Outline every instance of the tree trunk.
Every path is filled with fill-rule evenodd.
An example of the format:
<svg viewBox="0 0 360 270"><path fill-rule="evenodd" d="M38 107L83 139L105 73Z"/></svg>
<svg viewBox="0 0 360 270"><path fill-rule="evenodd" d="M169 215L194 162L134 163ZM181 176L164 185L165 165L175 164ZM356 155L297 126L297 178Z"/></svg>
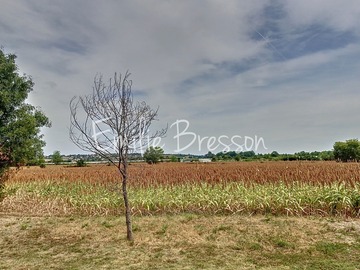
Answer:
<svg viewBox="0 0 360 270"><path fill-rule="evenodd" d="M125 172L122 175L122 189L124 202L125 210L126 223L127 231L127 240L132 242L134 240L133 237L131 219L131 212L128 198L127 191L127 171L125 168Z"/></svg>

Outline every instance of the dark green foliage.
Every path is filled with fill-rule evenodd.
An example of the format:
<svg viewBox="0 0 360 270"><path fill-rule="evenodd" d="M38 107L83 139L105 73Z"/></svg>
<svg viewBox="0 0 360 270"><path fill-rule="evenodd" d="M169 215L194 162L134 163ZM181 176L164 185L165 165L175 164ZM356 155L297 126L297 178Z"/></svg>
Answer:
<svg viewBox="0 0 360 270"><path fill-rule="evenodd" d="M164 152L162 148L158 147L155 147L155 148L151 146L145 151L144 155L144 159L147 163L151 164L155 164L159 162L163 157Z"/></svg>
<svg viewBox="0 0 360 270"><path fill-rule="evenodd" d="M50 127L50 121L39 109L25 102L28 95L33 89L34 84L31 77L24 75L22 76L18 74L18 69L15 63L16 56L13 54L5 54L0 48L0 153L6 156L6 161L2 161L2 167L11 165L30 164L36 164L39 160L43 159L43 155L42 148L45 144L40 133L40 128L45 126Z"/></svg>
<svg viewBox="0 0 360 270"><path fill-rule="evenodd" d="M207 151L209 152L203 157L208 158L212 159L215 155L210 151Z"/></svg>
<svg viewBox="0 0 360 270"><path fill-rule="evenodd" d="M334 156L336 160L339 160L345 162L352 161L356 161L360 160L360 142L356 139L349 139L351 140L346 140L346 142L335 142L334 147Z"/></svg>
<svg viewBox="0 0 360 270"><path fill-rule="evenodd" d="M236 152L234 151L224 152L220 152L215 155L213 155L212 160L213 161L253 161L257 160L262 161L295 161L327 161L334 160L334 155L333 151L329 150L330 151L323 151L321 152L317 151L309 152L303 151L292 154L282 154L275 151L265 154L260 153L256 153L253 151ZM208 158L209 153L203 156Z"/></svg>
<svg viewBox="0 0 360 270"><path fill-rule="evenodd" d="M86 160L80 159L78 161L77 159L76 166L79 167L86 167L87 165L85 161Z"/></svg>
<svg viewBox="0 0 360 270"><path fill-rule="evenodd" d="M178 158L174 155L171 155L170 160L172 162L178 162Z"/></svg>
<svg viewBox="0 0 360 270"><path fill-rule="evenodd" d="M12 165L20 166L22 164L35 164L44 159L42 148L45 144L40 133L40 128L46 126L51 126L48 118L38 109L24 102L33 88L34 84L31 78L25 75L22 76L18 74L18 68L15 63L16 56L13 54L5 54L0 47L0 200L6 179L8 179L10 171L7 169Z"/></svg>
<svg viewBox="0 0 360 270"><path fill-rule="evenodd" d="M52 156L52 162L56 165L58 165L62 163L63 161L60 151L54 151L53 155Z"/></svg>

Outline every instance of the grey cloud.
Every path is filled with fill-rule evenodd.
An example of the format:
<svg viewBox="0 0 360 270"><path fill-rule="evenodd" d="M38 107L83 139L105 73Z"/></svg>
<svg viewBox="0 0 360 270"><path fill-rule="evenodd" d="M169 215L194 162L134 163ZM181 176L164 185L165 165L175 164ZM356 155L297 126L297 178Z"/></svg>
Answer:
<svg viewBox="0 0 360 270"><path fill-rule="evenodd" d="M65 38L61 38L56 40L50 41L44 41L40 43L43 43L39 46L46 50L57 49L64 51L68 53L74 53L84 55L87 53L87 48L86 44L82 44L74 40L72 40Z"/></svg>
<svg viewBox="0 0 360 270"><path fill-rule="evenodd" d="M114 72L132 72L134 99L144 100L154 107L160 106L159 114L160 122L154 124L161 127L178 119L190 120L192 131L202 135L261 134L268 143L269 150L288 151L312 150L316 147L325 147L339 137L351 136L360 130L350 122L357 120L357 108L354 101L358 99L359 48L358 41L359 9L353 0L347 6L341 1L204 1L139 1L47 1L43 0L25 1L7 1L0 11L0 30L5 50L17 53L21 71L34 76L35 90L30 96L30 101L43 108L53 121L53 128L44 131L48 144L45 150L48 154L57 149L68 154L79 150L68 140L68 103L72 96L90 93L95 74L102 73L105 79L113 76ZM166 150L174 149L173 141L170 133Z"/></svg>

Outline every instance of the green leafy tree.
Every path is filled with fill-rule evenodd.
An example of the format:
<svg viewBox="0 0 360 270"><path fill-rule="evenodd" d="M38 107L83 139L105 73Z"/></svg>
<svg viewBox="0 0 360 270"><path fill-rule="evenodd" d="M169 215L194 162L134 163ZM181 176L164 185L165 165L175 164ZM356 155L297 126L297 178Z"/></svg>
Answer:
<svg viewBox="0 0 360 270"><path fill-rule="evenodd" d="M76 166L79 167L86 167L87 165L84 159L80 159L76 161Z"/></svg>
<svg viewBox="0 0 360 270"><path fill-rule="evenodd" d="M213 158L215 156L211 151L207 151L209 152L204 156L207 158Z"/></svg>
<svg viewBox="0 0 360 270"><path fill-rule="evenodd" d="M60 152L60 151L57 150L56 152L55 150L52 156L52 162L56 165L58 165L63 162L62 156Z"/></svg>
<svg viewBox="0 0 360 270"><path fill-rule="evenodd" d="M172 162L178 162L178 158L174 155L171 155L170 160Z"/></svg>
<svg viewBox="0 0 360 270"><path fill-rule="evenodd" d="M334 160L334 152L330 150L328 151L322 151L319 156L321 160L327 161Z"/></svg>
<svg viewBox="0 0 360 270"><path fill-rule="evenodd" d="M159 162L163 157L164 151L161 147L155 147L155 148L152 146L145 151L144 155L144 159L147 163L151 164L155 164Z"/></svg>
<svg viewBox="0 0 360 270"><path fill-rule="evenodd" d="M46 143L42 140L43 136L40 132L41 127L50 127L50 121L41 110L25 102L29 94L33 89L34 84L30 76L22 75L18 74L18 68L15 62L16 55L12 54L5 54L0 47L0 150L1 158L0 165L1 167L0 172L5 170L11 165L34 164L44 159L42 148Z"/></svg>
<svg viewBox="0 0 360 270"><path fill-rule="evenodd" d="M358 161L360 158L360 142L356 139L349 139L351 140L346 140L346 142L335 142L334 147L333 145L334 151L334 157L336 160L340 160L344 162L353 161Z"/></svg>

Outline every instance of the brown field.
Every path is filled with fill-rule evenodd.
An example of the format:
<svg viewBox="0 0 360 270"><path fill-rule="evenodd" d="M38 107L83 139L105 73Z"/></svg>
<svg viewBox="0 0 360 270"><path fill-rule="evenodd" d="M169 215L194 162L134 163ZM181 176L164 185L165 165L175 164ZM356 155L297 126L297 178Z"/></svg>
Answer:
<svg viewBox="0 0 360 270"><path fill-rule="evenodd" d="M312 162L224 162L222 163L163 163L152 165L141 163L133 163L130 167L129 190L131 194L132 213L140 215L188 213L225 214L243 213L256 214L305 215L329 215L360 217L360 163ZM0 205L0 211L9 211L23 213L27 211L30 200L33 213L55 213L59 215L67 215L71 213L98 215L111 215L123 210L119 174L114 166L96 164L88 167L49 166L45 168L35 167L21 168L8 183L4 192L5 198Z"/></svg>
<svg viewBox="0 0 360 270"><path fill-rule="evenodd" d="M203 182L210 184L225 184L231 182L241 182L247 185L254 183L260 184L281 182L287 184L297 182L311 184L330 184L334 182L340 182L350 186L360 182L360 163L315 162L292 162L235 162L213 163L162 163L153 165L134 163L129 166L130 180L130 186L135 187L143 187L164 185L195 184ZM35 167L22 168L11 180L17 182L39 181L43 180L50 181L81 181L104 184L111 183L119 180L117 171L115 167L105 165L98 164L80 168L59 165L50 165L45 168Z"/></svg>

